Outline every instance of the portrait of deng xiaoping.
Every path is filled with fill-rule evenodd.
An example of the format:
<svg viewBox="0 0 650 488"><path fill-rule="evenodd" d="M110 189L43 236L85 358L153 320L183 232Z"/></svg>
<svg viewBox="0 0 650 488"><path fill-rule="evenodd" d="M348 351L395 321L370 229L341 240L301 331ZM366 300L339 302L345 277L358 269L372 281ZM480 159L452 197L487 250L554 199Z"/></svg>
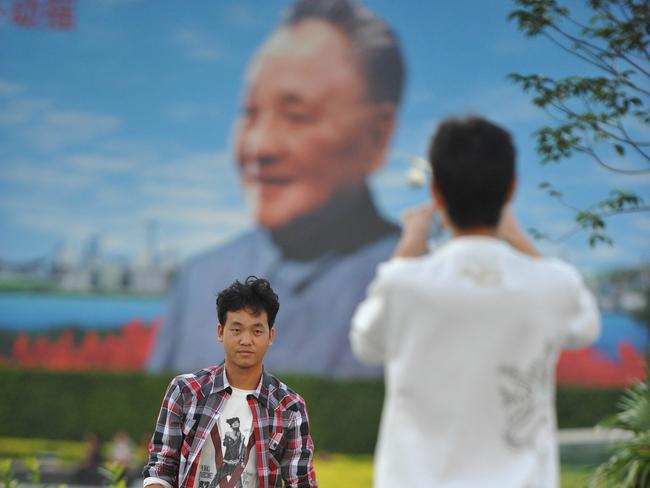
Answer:
<svg viewBox="0 0 650 488"><path fill-rule="evenodd" d="M310 0L293 3L255 54L245 75L241 113L234 127L233 151L243 190L248 198L256 224L253 229L231 241L189 259L178 273L147 369L189 371L222 360L214 339L216 332L215 298L218 292L234 280L253 275L269 279L280 297L276 339L264 362L271 371L296 371L313 374L362 376L380 374L380 370L359 364L351 353L348 338L350 318L364 295L378 263L391 256L399 236L399 227L380 215L367 184L368 176L383 165L394 128L405 75L404 62L397 38L389 26L364 6L345 0Z"/></svg>

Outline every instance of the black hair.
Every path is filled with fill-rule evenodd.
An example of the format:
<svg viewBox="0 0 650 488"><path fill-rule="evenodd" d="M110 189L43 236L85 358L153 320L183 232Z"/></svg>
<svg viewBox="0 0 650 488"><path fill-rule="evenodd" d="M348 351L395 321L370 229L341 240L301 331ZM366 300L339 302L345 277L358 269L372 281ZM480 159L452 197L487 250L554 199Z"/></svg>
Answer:
<svg viewBox="0 0 650 488"><path fill-rule="evenodd" d="M348 38L358 57L362 71L365 76L369 102L391 102L398 106L401 96L405 74L404 62L396 35L385 22L368 9L353 0L300 0L289 8L281 22L281 26L292 26L306 20L320 20L328 23L341 30Z"/></svg>
<svg viewBox="0 0 650 488"><path fill-rule="evenodd" d="M267 315L269 327L272 328L279 309L279 302L278 297L271 287L269 281L255 276L248 276L244 283L237 280L218 294L216 301L217 314L220 325L225 325L226 321L227 312L232 311L246 310L256 315L265 311Z"/></svg>
<svg viewBox="0 0 650 488"><path fill-rule="evenodd" d="M439 126L432 139L429 151L429 159L433 175L433 180L445 203L447 212L452 224L460 229L469 229L479 227L497 227L502 209L508 198L515 176L515 150L509 133L502 128L480 117L471 116L464 119L446 119Z"/></svg>

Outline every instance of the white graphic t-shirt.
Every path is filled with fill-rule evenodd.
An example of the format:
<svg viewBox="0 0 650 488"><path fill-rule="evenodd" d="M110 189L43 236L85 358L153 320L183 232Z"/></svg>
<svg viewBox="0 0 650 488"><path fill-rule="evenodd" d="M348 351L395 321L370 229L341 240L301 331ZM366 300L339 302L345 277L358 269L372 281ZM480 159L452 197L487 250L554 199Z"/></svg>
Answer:
<svg viewBox="0 0 650 488"><path fill-rule="evenodd" d="M239 481L232 485L231 478L237 467L245 458L249 440L253 430L253 419L251 410L247 402L247 395L252 394L254 390L243 390L232 387L232 395L227 401L221 413L217 426L219 434L221 452L223 461L220 467L216 465L216 449L211 436L207 438L201 451L197 473L195 479L194 488L220 488L227 485L237 488L259 488L256 463L255 447L251 448L248 460ZM217 480L221 481L217 485Z"/></svg>

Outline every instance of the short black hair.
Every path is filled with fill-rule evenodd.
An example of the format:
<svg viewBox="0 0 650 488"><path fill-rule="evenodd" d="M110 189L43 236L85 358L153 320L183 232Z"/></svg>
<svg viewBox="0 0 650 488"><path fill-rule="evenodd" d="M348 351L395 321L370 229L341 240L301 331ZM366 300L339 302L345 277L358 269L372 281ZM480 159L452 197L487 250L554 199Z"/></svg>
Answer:
<svg viewBox="0 0 650 488"><path fill-rule="evenodd" d="M227 312L232 311L246 310L256 315L265 311L267 315L269 327L272 328L279 309L279 300L277 295L273 290L268 280L254 276L248 276L244 283L237 280L220 292L216 300L217 315L220 324L225 326Z"/></svg>
<svg viewBox="0 0 650 488"><path fill-rule="evenodd" d="M306 20L320 20L326 22L339 29L346 35L358 57L361 69L365 77L368 99L372 102L391 102L398 106L400 101L405 75L404 61L397 37L391 28L380 18L364 6L353 0L299 0L286 11L280 27L292 26Z"/></svg>
<svg viewBox="0 0 650 488"><path fill-rule="evenodd" d="M443 121L433 136L428 155L432 170L434 183L441 194L446 206L448 215L452 224L460 229L467 229L479 227L497 227L503 207L507 200L515 177L515 151L510 134L502 128L478 116L471 116L463 119L451 118Z"/></svg>

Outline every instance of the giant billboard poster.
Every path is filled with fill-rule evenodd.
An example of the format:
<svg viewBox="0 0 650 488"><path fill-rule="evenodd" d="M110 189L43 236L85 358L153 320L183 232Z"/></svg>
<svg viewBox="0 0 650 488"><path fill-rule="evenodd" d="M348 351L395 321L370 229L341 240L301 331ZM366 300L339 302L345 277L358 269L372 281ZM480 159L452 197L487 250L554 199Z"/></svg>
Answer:
<svg viewBox="0 0 650 488"><path fill-rule="evenodd" d="M613 176L580 157L552 167L540 165L531 133L549 120L507 77L508 73L549 72L557 76L575 74L575 61L550 43L525 38L507 18L511 2L429 2L407 5L387 0L372 0L327 11L335 2L201 2L190 6L176 2L58 2L6 0L0 3L2 70L0 77L0 362L24 368L190 371L222 360L216 340L215 295L232 281L254 275L270 279L281 300L276 339L265 363L272 371L341 377L378 376L382 372L354 360L348 342L349 321L379 263L389 258L399 237L399 214L428 198L423 156L436 122L447 115L481 114L511 129L518 149L519 187L514 208L525 225L559 236L573 227L573 213L537 187L548 179L583 206L616 186L650 196L647 182ZM540 249L575 263L589 280L603 308L603 334L593 348L563 353L558 366L559 383L621 386L643 376L649 329L633 316L650 284L650 219L645 213L610 221L614 247L590 247L583 233L572 233L568 239L539 241Z"/></svg>

